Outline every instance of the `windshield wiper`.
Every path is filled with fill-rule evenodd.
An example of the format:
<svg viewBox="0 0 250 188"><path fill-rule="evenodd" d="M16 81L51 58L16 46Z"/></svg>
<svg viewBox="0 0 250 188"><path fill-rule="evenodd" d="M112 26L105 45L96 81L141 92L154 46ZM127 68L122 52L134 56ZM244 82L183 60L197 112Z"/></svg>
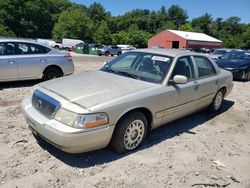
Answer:
<svg viewBox="0 0 250 188"><path fill-rule="evenodd" d="M108 67L105 67L105 66L100 69L108 72L115 73L116 73L116 71Z"/></svg>
<svg viewBox="0 0 250 188"><path fill-rule="evenodd" d="M140 77L131 73L120 71L112 69L108 67L105 67L105 66L100 69L108 72L117 74L124 75L128 77L136 79L140 79Z"/></svg>
<svg viewBox="0 0 250 188"><path fill-rule="evenodd" d="M126 72L120 71L115 71L116 73L121 74L127 76L131 78L138 79L140 79L140 77L134 74Z"/></svg>

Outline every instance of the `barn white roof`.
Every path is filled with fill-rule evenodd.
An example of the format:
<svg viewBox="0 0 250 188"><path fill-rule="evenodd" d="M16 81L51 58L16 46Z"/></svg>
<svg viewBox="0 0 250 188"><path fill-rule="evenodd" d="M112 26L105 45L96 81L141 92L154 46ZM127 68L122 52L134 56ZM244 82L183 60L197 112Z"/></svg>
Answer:
<svg viewBox="0 0 250 188"><path fill-rule="evenodd" d="M223 43L222 42L222 41L210 36L203 33L190 32L175 30L167 30L187 40L200 41L215 42Z"/></svg>

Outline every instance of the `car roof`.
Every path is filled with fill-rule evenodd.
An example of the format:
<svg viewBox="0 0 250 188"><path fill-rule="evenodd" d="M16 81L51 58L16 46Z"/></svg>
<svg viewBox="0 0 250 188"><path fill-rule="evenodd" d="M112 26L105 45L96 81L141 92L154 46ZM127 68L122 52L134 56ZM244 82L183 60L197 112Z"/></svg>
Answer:
<svg viewBox="0 0 250 188"><path fill-rule="evenodd" d="M162 55L173 57L175 57L179 55L197 55L206 56L204 55L199 53L186 51L187 50L171 49L163 49L155 48L157 49L151 48L147 48L149 49L143 49L131 50L134 52L139 52L152 53Z"/></svg>
<svg viewBox="0 0 250 188"><path fill-rule="evenodd" d="M0 38L0 42L21 42L25 43L38 44L38 45L46 47L52 50L53 48L50 47L37 42L35 40L31 41L33 40L18 39L4 39Z"/></svg>

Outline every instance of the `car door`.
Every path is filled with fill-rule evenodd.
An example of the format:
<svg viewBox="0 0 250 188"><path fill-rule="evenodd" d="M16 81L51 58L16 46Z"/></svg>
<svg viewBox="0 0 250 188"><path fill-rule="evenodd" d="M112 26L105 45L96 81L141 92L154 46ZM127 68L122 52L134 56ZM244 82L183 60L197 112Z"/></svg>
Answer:
<svg viewBox="0 0 250 188"><path fill-rule="evenodd" d="M15 53L15 44L11 42L1 42L0 45L0 80L4 81L17 80L18 78L17 60L17 56Z"/></svg>
<svg viewBox="0 0 250 188"><path fill-rule="evenodd" d="M44 53L47 51L44 51L46 47L41 46L36 44L31 43L27 43L19 42L17 43L18 59L18 65L19 79L24 79L39 78L42 76L42 72L46 66L47 60L48 57Z"/></svg>
<svg viewBox="0 0 250 188"><path fill-rule="evenodd" d="M184 56L177 59L173 70L170 78L170 82L173 80L174 76L178 75L182 75L187 77L189 81L185 84L175 84L171 83L166 87L166 100L164 110L161 112L163 124L173 120L191 113L197 110L197 101L199 97L197 90L196 77L194 65L192 60L190 56Z"/></svg>
<svg viewBox="0 0 250 188"><path fill-rule="evenodd" d="M212 63L207 57L197 55L192 57L195 63L195 67L198 74L198 78L196 82L197 86L197 91L199 98L199 102L197 105L198 108L203 108L209 105L212 101L217 91L218 87L219 81L217 77L217 73L215 68Z"/></svg>

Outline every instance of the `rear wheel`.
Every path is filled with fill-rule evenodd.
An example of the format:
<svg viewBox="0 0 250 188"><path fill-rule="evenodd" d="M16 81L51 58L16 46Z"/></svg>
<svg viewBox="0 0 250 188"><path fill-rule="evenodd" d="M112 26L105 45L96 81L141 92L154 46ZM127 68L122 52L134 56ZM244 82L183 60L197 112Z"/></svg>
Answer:
<svg viewBox="0 0 250 188"><path fill-rule="evenodd" d="M144 114L140 112L134 112L125 116L116 126L117 126L114 131L110 144L112 150L117 153L122 153L136 149L142 142L145 138L147 131L147 120Z"/></svg>
<svg viewBox="0 0 250 188"><path fill-rule="evenodd" d="M250 69L247 73L246 81L250 81Z"/></svg>
<svg viewBox="0 0 250 188"><path fill-rule="evenodd" d="M213 112L219 111L222 105L223 100L224 96L222 90L219 90L215 96L209 108L210 111Z"/></svg>
<svg viewBox="0 0 250 188"><path fill-rule="evenodd" d="M45 69L43 76L43 80L49 80L57 78L62 76L62 70L61 72L60 68L56 67L49 67Z"/></svg>
<svg viewBox="0 0 250 188"><path fill-rule="evenodd" d="M107 51L105 54L105 56L109 56L111 54Z"/></svg>

